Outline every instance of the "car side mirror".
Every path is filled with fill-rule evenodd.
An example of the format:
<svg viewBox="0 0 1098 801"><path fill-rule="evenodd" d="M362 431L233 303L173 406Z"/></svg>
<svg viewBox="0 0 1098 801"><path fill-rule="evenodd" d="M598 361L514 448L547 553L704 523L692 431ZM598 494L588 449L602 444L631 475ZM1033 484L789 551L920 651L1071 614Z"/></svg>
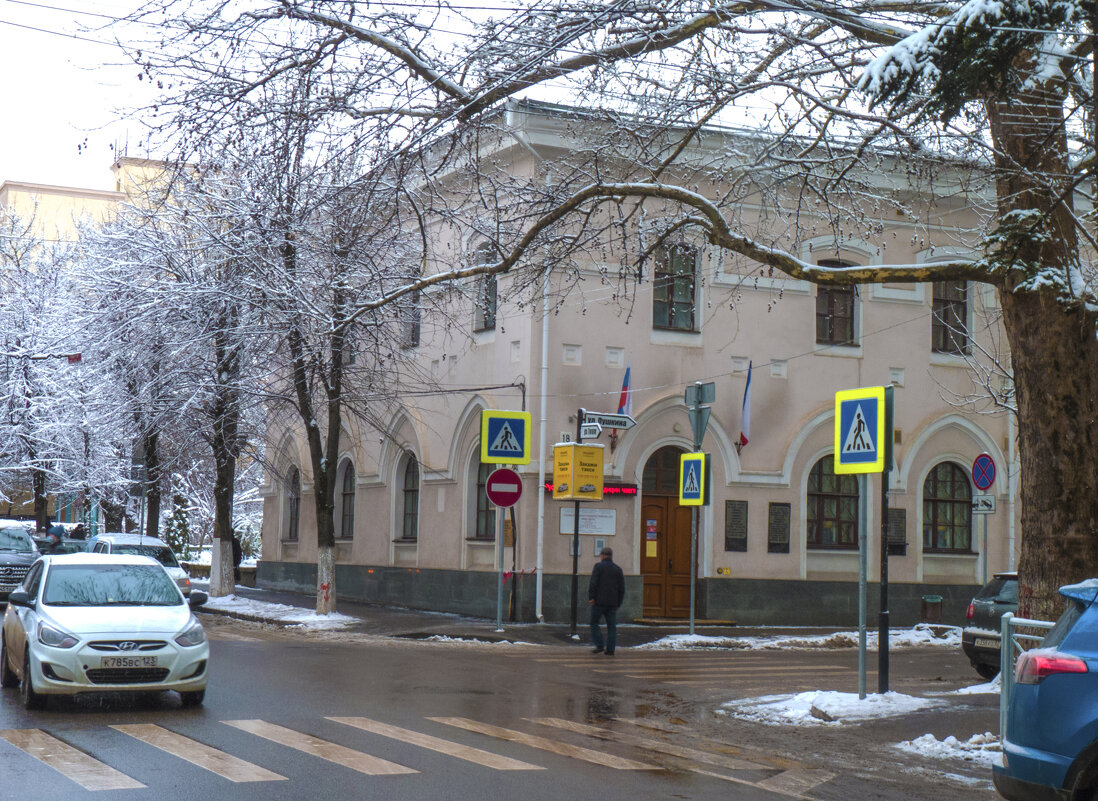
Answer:
<svg viewBox="0 0 1098 801"><path fill-rule="evenodd" d="M11 592L8 598L8 603L15 606L28 607L34 606L27 592L22 590L17 590L12 592Z"/></svg>
<svg viewBox="0 0 1098 801"><path fill-rule="evenodd" d="M208 598L207 594L203 592L195 590L193 590L188 597L188 604L193 609L202 606L207 602Z"/></svg>

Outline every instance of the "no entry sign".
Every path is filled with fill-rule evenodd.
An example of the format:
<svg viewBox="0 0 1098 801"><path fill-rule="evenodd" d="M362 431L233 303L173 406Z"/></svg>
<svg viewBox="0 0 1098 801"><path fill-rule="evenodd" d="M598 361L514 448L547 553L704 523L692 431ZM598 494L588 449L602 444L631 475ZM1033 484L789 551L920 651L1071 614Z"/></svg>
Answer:
<svg viewBox="0 0 1098 801"><path fill-rule="evenodd" d="M972 466L971 473L973 482L977 489L984 491L990 488L995 481L996 473L996 468L994 460L990 454L983 453L975 458Z"/></svg>
<svg viewBox="0 0 1098 801"><path fill-rule="evenodd" d="M500 468L493 471L487 479L486 492L489 501L499 507L505 508L513 506L520 498L522 493L522 483L519 474L510 468Z"/></svg>

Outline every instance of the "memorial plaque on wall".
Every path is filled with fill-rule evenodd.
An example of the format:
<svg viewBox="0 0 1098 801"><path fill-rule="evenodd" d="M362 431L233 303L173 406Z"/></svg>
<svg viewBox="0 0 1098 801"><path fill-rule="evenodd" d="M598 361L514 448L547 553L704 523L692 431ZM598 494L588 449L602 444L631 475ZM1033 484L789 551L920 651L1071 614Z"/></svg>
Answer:
<svg viewBox="0 0 1098 801"><path fill-rule="evenodd" d="M790 553L790 545L791 504L771 502L769 506L768 521L768 553Z"/></svg>
<svg viewBox="0 0 1098 801"><path fill-rule="evenodd" d="M748 513L748 502L740 500L725 500L725 551L747 552Z"/></svg>
<svg viewBox="0 0 1098 801"><path fill-rule="evenodd" d="M906 537L906 509L890 509L888 511L888 542L887 553L891 555L902 556L906 555L907 542Z"/></svg>

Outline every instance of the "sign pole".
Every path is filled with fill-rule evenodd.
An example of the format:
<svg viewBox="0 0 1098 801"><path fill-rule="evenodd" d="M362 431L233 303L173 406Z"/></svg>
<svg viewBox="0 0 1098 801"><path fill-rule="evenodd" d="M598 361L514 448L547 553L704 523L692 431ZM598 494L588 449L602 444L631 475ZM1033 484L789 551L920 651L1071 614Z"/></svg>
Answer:
<svg viewBox="0 0 1098 801"><path fill-rule="evenodd" d="M504 509L497 505L495 509L496 516L497 542L497 589L496 632L502 632L502 606L503 584L504 550L504 528L503 523Z"/></svg>
<svg viewBox="0 0 1098 801"><path fill-rule="evenodd" d="M696 555L698 535L698 511L697 507L691 507L691 570L690 593L690 610L689 633L692 637L695 632L695 596L696 574Z"/></svg>
<svg viewBox="0 0 1098 801"><path fill-rule="evenodd" d="M878 443L878 447L884 449L884 464L881 476L881 541L880 545L881 563L880 587L878 691L883 694L889 692L889 619L890 615L888 601L888 496L890 473L892 459L893 393L892 386L884 387L884 422L883 443Z"/></svg>
<svg viewBox="0 0 1098 801"><path fill-rule="evenodd" d="M866 669L867 634L867 577L868 555L868 526L869 500L867 475L863 473L858 475L859 493L859 517L858 530L859 564L858 615L859 648L858 653L858 685L859 699L864 699L866 695L867 674Z"/></svg>
<svg viewBox="0 0 1098 801"><path fill-rule="evenodd" d="M571 612L570 635L571 639L578 639L577 628L578 578L580 501L576 500L574 504L574 521L572 547L573 551L571 587ZM582 430L585 413L585 409L581 408L577 410L576 423L576 442L582 445Z"/></svg>

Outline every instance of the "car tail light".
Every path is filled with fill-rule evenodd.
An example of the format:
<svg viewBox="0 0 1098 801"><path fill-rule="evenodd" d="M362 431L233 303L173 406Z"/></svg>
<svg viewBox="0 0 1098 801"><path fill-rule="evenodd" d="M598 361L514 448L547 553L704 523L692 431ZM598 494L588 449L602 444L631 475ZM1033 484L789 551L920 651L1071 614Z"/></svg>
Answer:
<svg viewBox="0 0 1098 801"><path fill-rule="evenodd" d="M1050 675L1061 673L1088 673L1088 667L1084 661L1076 657L1063 655L1053 650L1033 650L1024 653L1019 657L1015 670L1015 683L1020 684L1037 684Z"/></svg>
<svg viewBox="0 0 1098 801"><path fill-rule="evenodd" d="M966 615L966 619L971 620L975 617L975 610L974 603L970 602L967 609Z"/></svg>

